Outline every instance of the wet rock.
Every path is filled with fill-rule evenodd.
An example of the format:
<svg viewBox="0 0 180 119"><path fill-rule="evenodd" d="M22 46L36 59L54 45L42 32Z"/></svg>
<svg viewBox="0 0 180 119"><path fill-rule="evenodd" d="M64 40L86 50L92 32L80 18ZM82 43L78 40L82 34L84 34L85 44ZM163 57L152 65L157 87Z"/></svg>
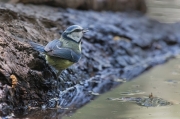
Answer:
<svg viewBox="0 0 180 119"><path fill-rule="evenodd" d="M145 97L129 97L115 98L107 98L107 100L115 101L126 102L131 102L131 103L133 102L140 106L149 107L155 107L164 106L168 106L173 105L173 103L164 99L157 97L149 97L145 96L147 97L143 96Z"/></svg>

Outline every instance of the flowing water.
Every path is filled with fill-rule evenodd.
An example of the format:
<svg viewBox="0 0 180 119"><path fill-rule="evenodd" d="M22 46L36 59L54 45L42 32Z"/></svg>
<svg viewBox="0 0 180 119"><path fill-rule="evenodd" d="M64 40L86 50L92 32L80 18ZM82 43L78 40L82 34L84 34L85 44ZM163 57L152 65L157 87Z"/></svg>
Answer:
<svg viewBox="0 0 180 119"><path fill-rule="evenodd" d="M63 117L63 119L180 119L180 63L180 59L176 58L162 65L159 65L146 72L132 81L123 83L123 84L107 93L100 95L97 99L92 101L87 105L78 110L77 111L76 113L70 116L70 115ZM139 105L134 101L132 100L128 100L128 101L125 99L131 99L132 97L141 98L147 97L150 98L149 96L158 97L166 101L171 103L172 104L162 106L158 105L150 107Z"/></svg>

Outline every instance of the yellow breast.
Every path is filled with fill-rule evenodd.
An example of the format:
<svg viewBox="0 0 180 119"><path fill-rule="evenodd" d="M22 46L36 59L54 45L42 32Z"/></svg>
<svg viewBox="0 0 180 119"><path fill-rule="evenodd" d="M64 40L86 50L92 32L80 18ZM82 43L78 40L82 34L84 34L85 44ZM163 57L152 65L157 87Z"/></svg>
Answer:
<svg viewBox="0 0 180 119"><path fill-rule="evenodd" d="M63 59L56 57L46 55L46 60L48 64L49 64L58 70L63 70L67 68L73 64L74 64L74 63L68 60Z"/></svg>

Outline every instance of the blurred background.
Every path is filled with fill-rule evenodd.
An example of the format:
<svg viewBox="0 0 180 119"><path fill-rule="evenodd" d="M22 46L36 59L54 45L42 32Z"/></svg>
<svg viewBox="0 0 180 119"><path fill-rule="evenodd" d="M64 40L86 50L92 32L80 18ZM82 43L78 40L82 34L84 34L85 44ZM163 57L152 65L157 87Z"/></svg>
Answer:
<svg viewBox="0 0 180 119"><path fill-rule="evenodd" d="M176 22L180 20L179 13L180 5L180 1L178 0L170 0L172 1L166 0L0 0L3 2L12 3L39 4L37 5L44 4L58 7L67 8L71 8L85 10L95 10L100 11L104 10L119 11L126 11L133 10L140 11L143 13L147 13L148 16L152 18L156 19L162 22L169 23L171 23Z"/></svg>

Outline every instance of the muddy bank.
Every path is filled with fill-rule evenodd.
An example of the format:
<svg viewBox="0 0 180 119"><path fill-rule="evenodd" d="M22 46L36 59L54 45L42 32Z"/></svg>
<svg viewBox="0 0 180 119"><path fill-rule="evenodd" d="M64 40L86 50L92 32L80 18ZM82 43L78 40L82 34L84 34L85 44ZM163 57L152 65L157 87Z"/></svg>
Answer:
<svg viewBox="0 0 180 119"><path fill-rule="evenodd" d="M55 8L46 6L23 5L21 4L13 5L5 4L1 4L0 33L1 58L0 77L1 86L0 105L1 115L5 115L13 113L17 116L22 115L33 115L31 109L38 108L53 108L59 106L63 108L69 108L69 110L66 109L58 110L58 112L50 111L49 115L60 116L72 109L80 107L94 98L96 94L106 92L120 82L116 82L117 79L122 78L125 80L129 80L155 65L162 63L179 54L180 37L178 32L180 29L180 24L164 24L147 18L140 13L101 12L89 11L81 11L70 9ZM44 57L32 49L28 42L29 40L42 44L46 44L47 42L60 36L58 32L62 33L65 28L72 24L77 24L89 29L89 32L83 37L82 50L82 59L76 64L64 71L58 80L55 79L54 74L45 62ZM10 75L15 75L18 81L14 89L12 87L12 79L10 79Z"/></svg>

